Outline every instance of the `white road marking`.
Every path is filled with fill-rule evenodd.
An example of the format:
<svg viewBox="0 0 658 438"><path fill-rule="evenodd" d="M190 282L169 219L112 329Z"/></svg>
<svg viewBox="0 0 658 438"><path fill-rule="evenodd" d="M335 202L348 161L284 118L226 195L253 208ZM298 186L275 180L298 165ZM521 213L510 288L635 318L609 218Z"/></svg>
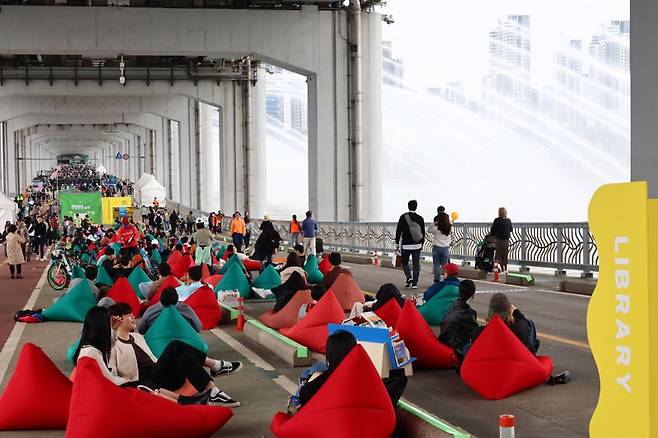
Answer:
<svg viewBox="0 0 658 438"><path fill-rule="evenodd" d="M0 383L3 381L11 360L14 354L27 323L16 322L0 354ZM37 284L30 296L24 308L29 309L33 308L47 279L47 271L49 270L45 269Z"/></svg>
<svg viewBox="0 0 658 438"><path fill-rule="evenodd" d="M257 367L266 371L276 371L276 368L263 359L236 339L231 336L223 330L219 329L213 329L209 331L212 333L242 355ZM297 390L297 385L284 375L280 375L272 380L288 393L292 394Z"/></svg>

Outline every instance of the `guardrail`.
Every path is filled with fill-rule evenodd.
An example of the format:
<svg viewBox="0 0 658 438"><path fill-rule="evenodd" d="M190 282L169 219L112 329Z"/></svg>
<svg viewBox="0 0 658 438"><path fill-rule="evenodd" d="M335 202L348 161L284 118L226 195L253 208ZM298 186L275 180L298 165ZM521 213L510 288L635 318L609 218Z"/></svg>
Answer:
<svg viewBox="0 0 658 438"><path fill-rule="evenodd" d="M552 268L558 271L571 270L582 271L586 276L598 271L598 250L587 221L575 223L514 223L510 239L509 256L509 264L525 267L539 267ZM325 248L383 254L391 254L396 250L395 235L397 223L393 222L354 223L348 222L318 222L318 237L322 238ZM474 262L478 245L490 231L491 223L457 223L452 226L450 254L452 258ZM271 221L284 240L289 240L289 221ZM431 257L432 243L431 236L427 232L421 255ZM185 207L177 203L168 201L168 206L179 207L182 212L192 211L207 218L207 213ZM260 232L258 228L262 220L253 220L251 242L255 241ZM229 230L230 217L223 219L222 230Z"/></svg>

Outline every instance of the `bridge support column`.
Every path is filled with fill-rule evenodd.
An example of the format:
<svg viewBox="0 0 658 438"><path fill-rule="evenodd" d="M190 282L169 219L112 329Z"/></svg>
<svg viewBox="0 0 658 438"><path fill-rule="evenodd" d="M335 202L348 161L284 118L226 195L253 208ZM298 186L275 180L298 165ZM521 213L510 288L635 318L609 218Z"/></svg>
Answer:
<svg viewBox="0 0 658 438"><path fill-rule="evenodd" d="M200 104L200 143L201 147L200 154L201 172L200 177L201 209L204 211L217 211L220 207L220 144L219 133L215 132L213 124L218 112L218 108L204 104Z"/></svg>
<svg viewBox="0 0 658 438"><path fill-rule="evenodd" d="M252 169L254 173L252 180L254 186L249 188L253 194L253 202L252 211L249 212L252 217L261 218L266 214L267 192L267 166L266 127L266 81L267 73L263 64L259 64L256 68L256 82L253 87L252 99L252 123L251 127L252 157L253 164Z"/></svg>

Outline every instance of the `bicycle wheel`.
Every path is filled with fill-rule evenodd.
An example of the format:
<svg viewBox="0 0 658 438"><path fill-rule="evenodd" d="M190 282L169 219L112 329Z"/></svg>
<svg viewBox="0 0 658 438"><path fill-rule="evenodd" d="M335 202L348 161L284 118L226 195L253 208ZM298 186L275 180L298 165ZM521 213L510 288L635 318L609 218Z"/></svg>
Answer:
<svg viewBox="0 0 658 438"><path fill-rule="evenodd" d="M65 264L62 262L57 262L52 264L49 268L47 276L49 285L55 290L61 290L65 288L69 282L68 274L66 270Z"/></svg>

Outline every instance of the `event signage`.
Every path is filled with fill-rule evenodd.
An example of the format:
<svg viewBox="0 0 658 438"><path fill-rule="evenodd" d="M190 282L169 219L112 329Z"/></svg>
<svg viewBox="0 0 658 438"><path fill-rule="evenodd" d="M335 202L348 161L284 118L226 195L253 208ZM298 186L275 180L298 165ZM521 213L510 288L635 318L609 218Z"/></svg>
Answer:
<svg viewBox="0 0 658 438"><path fill-rule="evenodd" d="M102 204L100 192L60 192L59 196L60 202L60 213L61 217L66 216L74 217L75 213L82 217L87 216L92 223L99 224L102 222Z"/></svg>
<svg viewBox="0 0 658 438"><path fill-rule="evenodd" d="M124 153L122 154L121 152L117 152L116 156L116 160L127 160L129 159L129 155L128 153Z"/></svg>
<svg viewBox="0 0 658 438"><path fill-rule="evenodd" d="M602 186L594 195L589 207L589 223L598 249L599 259L599 278L588 307L587 320L588 338L599 373L600 383L599 399L590 423L590 437L658 437L658 415L656 415L658 391L658 321L653 314L658 304L657 288L658 284L658 200L648 199L648 187L646 181Z"/></svg>

